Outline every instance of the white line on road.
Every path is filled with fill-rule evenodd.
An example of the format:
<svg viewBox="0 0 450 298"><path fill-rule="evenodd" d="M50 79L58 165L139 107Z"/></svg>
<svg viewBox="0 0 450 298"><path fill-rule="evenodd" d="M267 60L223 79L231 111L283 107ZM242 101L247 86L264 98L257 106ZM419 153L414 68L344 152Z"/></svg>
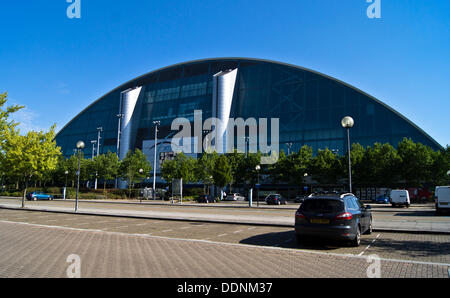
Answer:
<svg viewBox="0 0 450 298"><path fill-rule="evenodd" d="M237 231L232 232L235 234L243 232L243 230L239 230Z"/></svg>
<svg viewBox="0 0 450 298"><path fill-rule="evenodd" d="M222 235L218 235L218 237L222 237L227 235L229 234L220 234Z"/></svg>
<svg viewBox="0 0 450 298"><path fill-rule="evenodd" d="M376 241L381 235L382 234L378 234L376 238L372 241L372 243L367 246L359 255L360 256L364 255L364 254Z"/></svg>
<svg viewBox="0 0 450 298"><path fill-rule="evenodd" d="M171 229L167 230L161 231L164 233L174 231Z"/></svg>

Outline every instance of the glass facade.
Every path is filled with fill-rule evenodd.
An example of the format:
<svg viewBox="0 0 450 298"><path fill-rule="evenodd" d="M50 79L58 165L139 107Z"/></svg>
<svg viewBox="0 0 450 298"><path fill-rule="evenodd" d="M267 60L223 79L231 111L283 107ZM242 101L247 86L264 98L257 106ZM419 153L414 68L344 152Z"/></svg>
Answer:
<svg viewBox="0 0 450 298"><path fill-rule="evenodd" d="M339 125L344 116L354 117L355 125L351 132L352 142L368 146L376 142L389 143L395 146L405 137L424 144L436 150L441 149L440 145L419 128L398 113L374 98L340 81L306 69L276 62L252 59L241 59L228 58L197 61L177 65L153 72L122 85L97 101L80 114L58 133L56 140L66 157L72 155L77 141L82 140L87 143L97 139L97 127L103 127L100 153L116 152L117 143L120 97L121 92L129 88L139 86L143 87L134 111L132 141L136 148L142 149L143 142L154 138L153 121L161 121L160 139L172 136L171 125L175 118L182 117L194 121L194 110L203 110L203 121L212 115L212 76L218 72L238 68L238 74L230 118L280 118L280 150L288 151L288 144L293 143L291 151L297 151L303 145L311 146L315 150L328 148L343 155L346 151L346 131ZM91 156L92 149L87 147L84 152L87 158Z"/></svg>

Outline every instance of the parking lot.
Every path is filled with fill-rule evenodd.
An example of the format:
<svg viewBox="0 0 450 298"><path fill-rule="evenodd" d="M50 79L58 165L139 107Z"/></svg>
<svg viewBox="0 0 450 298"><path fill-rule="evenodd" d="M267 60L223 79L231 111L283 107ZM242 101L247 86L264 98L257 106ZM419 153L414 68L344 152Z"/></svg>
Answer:
<svg viewBox="0 0 450 298"><path fill-rule="evenodd" d="M208 242L237 244L262 247L273 247L310 252L317 252L335 254L348 254L356 256L365 256L376 254L382 258L400 260L446 264L450 264L450 235L411 233L376 232L371 235L363 236L361 246L357 248L347 247L345 243L315 240L300 244L295 241L295 235L292 228L248 225L238 224L224 224L142 219L101 216L94 216L0 209L0 222L25 223L40 226L92 231L108 233L108 232L175 239L184 239Z"/></svg>

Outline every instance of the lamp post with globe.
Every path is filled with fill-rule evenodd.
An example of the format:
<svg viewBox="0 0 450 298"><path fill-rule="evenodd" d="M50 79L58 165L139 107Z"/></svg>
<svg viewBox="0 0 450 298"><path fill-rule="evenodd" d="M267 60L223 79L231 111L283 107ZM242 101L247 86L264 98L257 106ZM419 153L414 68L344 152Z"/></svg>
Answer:
<svg viewBox="0 0 450 298"><path fill-rule="evenodd" d="M343 118L341 122L342 127L346 129L347 131L348 151L349 174L349 190L351 194L353 192L352 187L352 181L351 162L351 152L350 133L350 129L353 128L355 123L353 118L348 116L344 118Z"/></svg>
<svg viewBox="0 0 450 298"><path fill-rule="evenodd" d="M81 159L81 150L85 148L85 144L83 141L79 141L76 145L78 151L79 159L78 157L78 162L77 181L77 186L76 197L75 208L75 212L77 212L78 208L79 191L80 177Z"/></svg>

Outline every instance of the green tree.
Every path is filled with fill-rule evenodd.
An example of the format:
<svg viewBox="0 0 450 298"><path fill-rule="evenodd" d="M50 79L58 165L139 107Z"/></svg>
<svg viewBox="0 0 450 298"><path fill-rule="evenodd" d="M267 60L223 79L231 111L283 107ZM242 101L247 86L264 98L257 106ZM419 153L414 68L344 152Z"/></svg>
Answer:
<svg viewBox="0 0 450 298"><path fill-rule="evenodd" d="M117 154L110 152L106 153L108 154L104 154L94 157L93 166L94 169L97 174L98 178L103 181L104 190L106 190L106 184L107 180L112 180L116 178L118 174L120 166L120 162Z"/></svg>
<svg viewBox="0 0 450 298"><path fill-rule="evenodd" d="M124 179L128 180L129 193L130 198L131 196L131 190L134 186L134 184L141 181L151 172L152 168L151 164L149 162L146 157L141 150L137 149L136 148L135 152L129 151L126 156L122 161L119 168L119 176Z"/></svg>
<svg viewBox="0 0 450 298"><path fill-rule="evenodd" d="M2 167L8 168L8 172L15 176L23 177L25 184L25 188L23 193L22 204L24 207L24 202L27 191L29 181L34 176L38 176L48 171L55 169L61 152L59 147L56 146L55 137L55 125L47 132L39 131L41 132L30 131L25 135L21 135L19 130L13 127L5 131L4 135L5 139L2 146L4 157L2 160Z"/></svg>
<svg viewBox="0 0 450 298"><path fill-rule="evenodd" d="M422 183L431 180L432 174L431 174L433 162L433 150L430 148L420 143L415 143L410 139L405 139L398 144L398 154L401 159L401 166L400 164L401 171L400 173L405 182L407 186L418 186Z"/></svg>
<svg viewBox="0 0 450 298"><path fill-rule="evenodd" d="M219 156L216 152L211 152L213 153L205 153L198 159L194 169L196 180L206 185L212 185L214 184L213 175L213 171L217 160Z"/></svg>
<svg viewBox="0 0 450 298"><path fill-rule="evenodd" d="M223 199L223 193L222 189L229 183L232 181L232 172L231 167L226 156L224 155L220 155L217 159L213 170L212 173L213 180L215 185L221 189L221 199Z"/></svg>
<svg viewBox="0 0 450 298"><path fill-rule="evenodd" d="M291 182L299 186L303 184L305 179L306 174L310 174L313 157L313 151L311 147L307 146L302 146L298 152L294 153L289 157L290 161L290 169L288 172L291 177Z"/></svg>
<svg viewBox="0 0 450 298"><path fill-rule="evenodd" d="M319 150L316 156L312 159L311 163L310 172L319 183L324 184L333 184L337 183L338 178L342 177L342 167L341 160L331 151L328 148L324 150Z"/></svg>
<svg viewBox="0 0 450 298"><path fill-rule="evenodd" d="M7 105L7 99L8 95L6 92L0 94L0 134L1 142L3 142L4 141L5 133L9 130L16 127L19 124L15 122L11 120L10 121L10 116L16 112L24 108L23 106L15 105L5 107L6 103Z"/></svg>

